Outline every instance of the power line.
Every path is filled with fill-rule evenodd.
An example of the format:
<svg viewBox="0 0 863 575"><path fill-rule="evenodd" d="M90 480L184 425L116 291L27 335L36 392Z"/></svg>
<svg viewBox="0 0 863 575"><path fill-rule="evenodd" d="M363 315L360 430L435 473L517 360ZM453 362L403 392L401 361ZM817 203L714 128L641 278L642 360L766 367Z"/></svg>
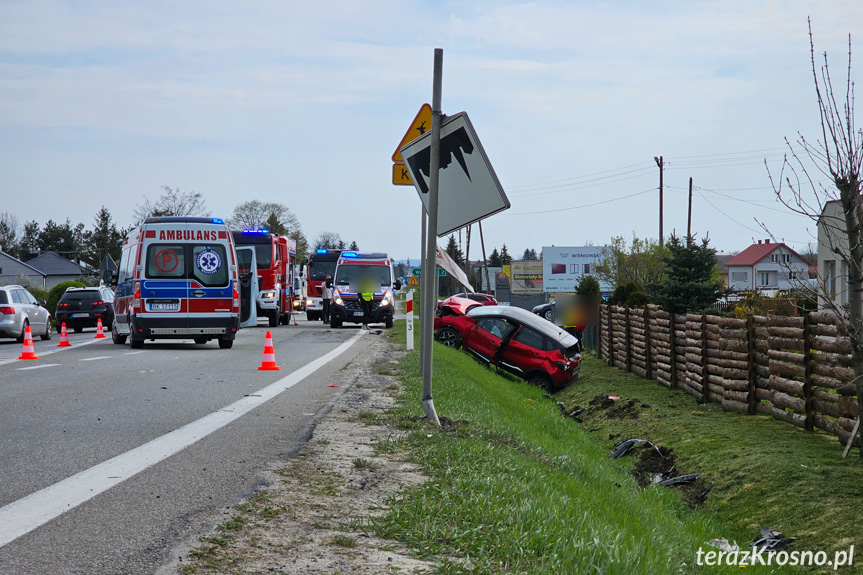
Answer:
<svg viewBox="0 0 863 575"><path fill-rule="evenodd" d="M647 163L646 161L625 166L584 175L582 176L551 181L532 184L527 184L519 186L512 186L507 189L516 190L524 188L531 188L539 186L543 186L576 180L583 180L583 179L610 173L611 172L618 172L622 170L628 170ZM622 175L629 172L625 172L622 174L614 174L607 177L616 177L616 175ZM580 182L572 182L576 184Z"/></svg>
<svg viewBox="0 0 863 575"><path fill-rule="evenodd" d="M593 203L563 208L556 208L548 210L529 212L518 212L516 213L504 212L505 215L531 215L574 210L613 202L641 195L647 193L656 191L656 188L650 188L650 189L620 197Z"/></svg>

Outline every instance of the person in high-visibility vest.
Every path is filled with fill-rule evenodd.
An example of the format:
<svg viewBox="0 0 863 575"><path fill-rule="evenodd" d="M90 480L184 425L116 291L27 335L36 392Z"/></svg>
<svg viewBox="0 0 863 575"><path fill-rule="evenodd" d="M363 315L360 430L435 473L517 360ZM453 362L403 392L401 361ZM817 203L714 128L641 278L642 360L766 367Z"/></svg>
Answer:
<svg viewBox="0 0 863 575"><path fill-rule="evenodd" d="M374 300L374 294L379 287L372 274L368 273L362 275L359 282L358 297L363 313L363 320L362 329L368 330L368 324L371 318L371 314Z"/></svg>

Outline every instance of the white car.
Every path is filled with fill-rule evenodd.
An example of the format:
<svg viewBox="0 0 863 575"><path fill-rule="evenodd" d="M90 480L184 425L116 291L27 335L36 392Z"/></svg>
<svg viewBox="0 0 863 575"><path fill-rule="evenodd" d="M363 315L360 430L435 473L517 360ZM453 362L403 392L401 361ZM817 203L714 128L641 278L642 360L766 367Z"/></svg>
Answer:
<svg viewBox="0 0 863 575"><path fill-rule="evenodd" d="M48 310L44 306L44 302L37 301L35 297L26 289L19 285L0 286L0 337L15 338L20 342L24 341L26 328L29 324L33 336L39 335L44 340L51 339L52 318Z"/></svg>

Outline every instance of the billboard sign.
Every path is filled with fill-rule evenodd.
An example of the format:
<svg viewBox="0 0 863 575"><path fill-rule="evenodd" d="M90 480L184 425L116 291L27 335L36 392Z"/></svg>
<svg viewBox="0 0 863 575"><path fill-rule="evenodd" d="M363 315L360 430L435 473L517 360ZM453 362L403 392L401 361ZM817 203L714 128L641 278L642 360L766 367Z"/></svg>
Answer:
<svg viewBox="0 0 863 575"><path fill-rule="evenodd" d="M534 295L541 294L543 290L543 262L534 260L523 260L511 262L511 292L515 295Z"/></svg>
<svg viewBox="0 0 863 575"><path fill-rule="evenodd" d="M596 267L602 263L604 246L594 246L574 247L544 246L542 249L543 287L544 292L551 292L574 293L577 284L583 275L596 275ZM604 291L610 287L600 280L600 289Z"/></svg>

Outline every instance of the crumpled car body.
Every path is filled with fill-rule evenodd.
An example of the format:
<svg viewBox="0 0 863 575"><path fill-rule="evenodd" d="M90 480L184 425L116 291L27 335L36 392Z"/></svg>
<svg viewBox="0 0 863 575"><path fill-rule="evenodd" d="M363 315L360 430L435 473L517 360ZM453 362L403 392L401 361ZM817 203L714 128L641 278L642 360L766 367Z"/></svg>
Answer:
<svg viewBox="0 0 863 575"><path fill-rule="evenodd" d="M563 329L540 317L520 308L508 306L480 306L475 301L464 298L453 297L442 302L437 311L434 324L435 339L445 345L457 348L462 348L483 362L497 367L533 383L541 385L553 392L564 388L577 380L582 358L578 339Z"/></svg>

